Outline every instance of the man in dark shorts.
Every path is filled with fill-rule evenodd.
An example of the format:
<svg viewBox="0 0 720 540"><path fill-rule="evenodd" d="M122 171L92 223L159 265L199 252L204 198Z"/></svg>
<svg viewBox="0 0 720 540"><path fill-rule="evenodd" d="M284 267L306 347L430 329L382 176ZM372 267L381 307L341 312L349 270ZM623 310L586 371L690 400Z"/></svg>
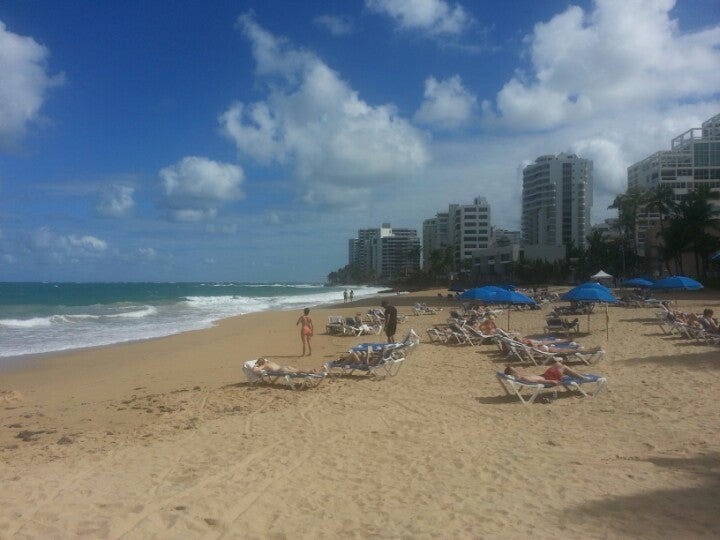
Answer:
<svg viewBox="0 0 720 540"><path fill-rule="evenodd" d="M388 343L395 343L394 336L396 331L397 323L397 310L394 306L390 305L387 301L383 300L380 305L384 308L384 328L386 335L388 339Z"/></svg>

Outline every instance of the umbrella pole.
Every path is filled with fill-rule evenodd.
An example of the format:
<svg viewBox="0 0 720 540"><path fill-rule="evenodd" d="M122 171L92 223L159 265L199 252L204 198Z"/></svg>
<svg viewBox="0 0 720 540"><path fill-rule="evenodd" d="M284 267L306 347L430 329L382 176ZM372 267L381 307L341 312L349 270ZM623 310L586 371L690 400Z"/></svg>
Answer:
<svg viewBox="0 0 720 540"><path fill-rule="evenodd" d="M508 331L510 331L510 306L512 305L509 305L508 308Z"/></svg>
<svg viewBox="0 0 720 540"><path fill-rule="evenodd" d="M588 311L588 315L587 313L588 319L588 333L590 333L590 316L591 314L589 309Z"/></svg>
<svg viewBox="0 0 720 540"><path fill-rule="evenodd" d="M606 340L609 341L609 313L608 304L606 304Z"/></svg>

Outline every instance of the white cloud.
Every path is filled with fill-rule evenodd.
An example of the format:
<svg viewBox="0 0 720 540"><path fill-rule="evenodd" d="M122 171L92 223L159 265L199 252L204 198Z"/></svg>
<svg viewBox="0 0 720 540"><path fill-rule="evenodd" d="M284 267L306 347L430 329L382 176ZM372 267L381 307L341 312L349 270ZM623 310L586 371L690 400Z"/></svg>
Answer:
<svg viewBox="0 0 720 540"><path fill-rule="evenodd" d="M4 23L0 20L0 148L8 148L16 143L25 134L29 124L38 120L40 111L49 89L63 83L63 75L51 76L47 73L47 59L49 52L47 48L36 42L33 38L16 34L9 31Z"/></svg>
<svg viewBox="0 0 720 540"><path fill-rule="evenodd" d="M623 192L626 188L627 166L628 160L619 142L620 137L612 136L598 136L580 140L572 145L572 150L578 155L584 158L593 160L594 192L614 195Z"/></svg>
<svg viewBox="0 0 720 540"><path fill-rule="evenodd" d="M104 251L107 247L107 243L93 236L86 235L81 237L75 235L71 235L67 237L68 245L86 252L97 252Z"/></svg>
<svg viewBox="0 0 720 540"><path fill-rule="evenodd" d="M425 82L424 100L415 116L415 121L445 129L450 129L458 127L469 122L477 107L477 98L463 86L460 76L456 75L448 79L440 81L430 76Z"/></svg>
<svg viewBox="0 0 720 540"><path fill-rule="evenodd" d="M347 35L353 33L353 25L345 18L333 15L321 15L314 18L313 22L317 26L325 29L335 36Z"/></svg>
<svg viewBox="0 0 720 540"><path fill-rule="evenodd" d="M501 121L510 127L529 129L548 129L638 107L663 107L676 100L701 100L716 96L720 87L720 26L693 33L681 33L675 20L669 18L675 0L596 0L592 11L586 12L579 7L572 6L546 23L537 23L532 34L527 37L531 62L531 74L520 72L497 94L497 108Z"/></svg>
<svg viewBox="0 0 720 540"><path fill-rule="evenodd" d="M41 227L30 232L24 246L30 252L44 256L49 256L59 260L68 258L75 259L82 259L95 257L107 250L107 242L92 235L59 235L47 227Z"/></svg>
<svg viewBox="0 0 720 540"><path fill-rule="evenodd" d="M369 105L334 71L313 54L292 48L283 39L275 37L260 27L248 16L242 16L239 21L251 43L259 74L275 75L266 100L248 105L235 102L219 119L224 133L234 142L241 153L265 164L275 163L293 169L306 194L313 190L319 195L313 198L320 203L328 185L352 188L359 183L375 184L403 177L422 168L429 160L424 134L398 115L394 105Z"/></svg>
<svg viewBox="0 0 720 540"><path fill-rule="evenodd" d="M203 157L196 157L192 156L183 158L179 163L164 168L159 172L165 196L164 204L170 209L169 218L176 221L196 221L214 218L220 205L227 201L239 199L244 196L241 187L244 177L243 171L239 166L213 161Z"/></svg>
<svg viewBox="0 0 720 540"><path fill-rule="evenodd" d="M100 200L96 206L96 210L101 216L110 217L122 217L128 214L133 207L135 203L133 199L134 188L129 186L115 184L100 189Z"/></svg>
<svg viewBox="0 0 720 540"><path fill-rule="evenodd" d="M471 16L458 4L452 5L444 0L366 0L366 6L372 11L390 16L394 19L401 28L411 30L416 29L424 31L432 35L459 35L473 22Z"/></svg>
<svg viewBox="0 0 720 540"><path fill-rule="evenodd" d="M150 247L142 247L138 249L138 253L142 258L149 259L153 259L156 257L157 253L155 249Z"/></svg>

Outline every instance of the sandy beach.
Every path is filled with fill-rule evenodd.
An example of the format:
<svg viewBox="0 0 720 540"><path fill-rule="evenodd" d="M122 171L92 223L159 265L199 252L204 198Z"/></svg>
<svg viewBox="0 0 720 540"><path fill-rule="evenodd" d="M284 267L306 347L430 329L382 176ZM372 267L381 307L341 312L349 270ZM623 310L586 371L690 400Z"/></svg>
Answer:
<svg viewBox="0 0 720 540"><path fill-rule="evenodd" d="M325 323L329 315L353 315L379 305L377 298L310 311L316 327L311 357L301 357L297 311L264 312L221 321L215 328L154 340L39 357L11 363L0 372L0 480L0 538L451 538L717 538L720 534L720 347L662 333L653 308L610 308L608 334L604 310L580 319L581 333L575 338L585 346L602 346L607 353L601 364L578 369L608 377L607 391L592 399L559 390L557 399L526 405L504 393L495 376L506 361L494 345L445 345L430 343L425 329L443 321L458 304L431 291L389 298L408 319L398 328L398 339L413 327L423 340L396 377L379 380L363 375L326 380L317 388L294 392L285 386L249 385L240 371L243 361L261 356L305 369L317 369L366 337L326 335ZM549 306L540 311L511 311L510 328L525 335L541 335ZM720 296L705 291L673 294L677 309L697 312L708 306L720 313ZM412 316L411 305L418 300L444 308L435 315ZM507 327L507 312L496 321Z"/></svg>

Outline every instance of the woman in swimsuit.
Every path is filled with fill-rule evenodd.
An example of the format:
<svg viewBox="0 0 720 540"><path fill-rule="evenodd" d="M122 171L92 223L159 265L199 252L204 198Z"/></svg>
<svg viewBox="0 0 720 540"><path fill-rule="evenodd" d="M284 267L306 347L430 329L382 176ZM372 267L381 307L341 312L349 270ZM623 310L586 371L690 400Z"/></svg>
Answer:
<svg viewBox="0 0 720 540"><path fill-rule="evenodd" d="M309 308L305 308L302 315L298 319L295 326L300 325L300 335L303 347L303 351L302 356L305 356L306 348L307 344L308 356L312 355L310 340L314 332L313 322L309 314L310 310Z"/></svg>

